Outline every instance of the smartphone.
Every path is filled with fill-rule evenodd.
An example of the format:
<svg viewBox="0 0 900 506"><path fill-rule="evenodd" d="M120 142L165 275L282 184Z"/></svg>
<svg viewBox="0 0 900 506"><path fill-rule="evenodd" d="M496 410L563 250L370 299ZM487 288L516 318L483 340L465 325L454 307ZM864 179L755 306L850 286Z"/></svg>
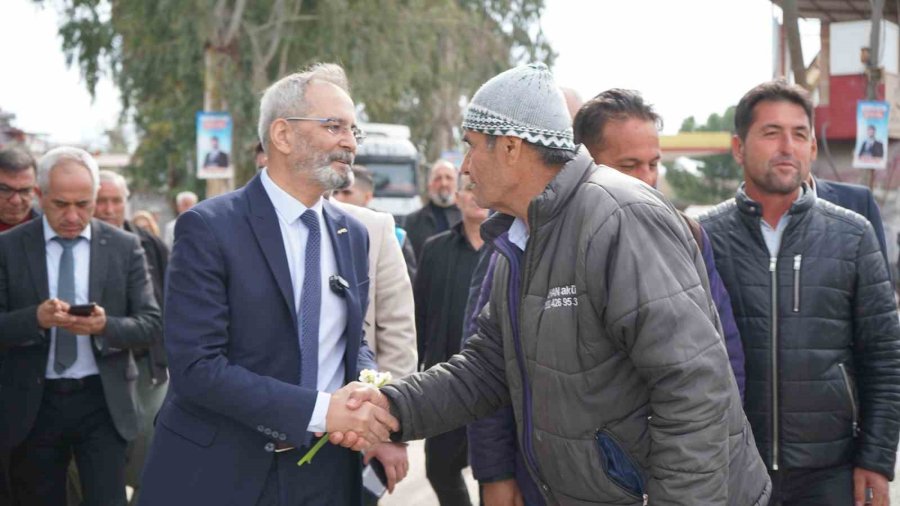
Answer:
<svg viewBox="0 0 900 506"><path fill-rule="evenodd" d="M381 497L386 493L387 489L385 482L381 479L373 468L371 463L365 467L362 474L362 479L363 485L366 489L377 497ZM370 462L374 463L378 461L374 459Z"/></svg>
<svg viewBox="0 0 900 506"><path fill-rule="evenodd" d="M77 305L73 305L69 307L68 313L75 316L90 316L93 312L96 306L96 303L88 303L90 304Z"/></svg>

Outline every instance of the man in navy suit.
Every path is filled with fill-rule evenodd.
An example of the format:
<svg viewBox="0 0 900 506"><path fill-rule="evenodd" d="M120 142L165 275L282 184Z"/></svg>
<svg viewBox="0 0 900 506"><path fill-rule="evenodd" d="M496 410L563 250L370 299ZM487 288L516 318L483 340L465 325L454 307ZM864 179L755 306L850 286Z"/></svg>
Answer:
<svg viewBox="0 0 900 506"><path fill-rule="evenodd" d="M818 197L842 207L853 211L867 218L873 227L888 266L888 271L893 273L888 258L883 224L880 212L871 190L864 186L837 182L816 178L810 175L810 185L815 191Z"/></svg>
<svg viewBox="0 0 900 506"><path fill-rule="evenodd" d="M338 65L318 64L304 72L290 75L272 85L261 97L259 132L268 157L268 166L243 189L202 202L178 218L166 287L165 343L169 358L170 390L158 416L155 438L145 467L140 504L173 506L204 504L231 505L360 504L360 457L355 451L386 441L399 424L387 411L366 403L360 413L346 409L348 394L341 386L356 379L359 367L375 367L362 331L368 293L367 260L368 239L365 227L323 199L322 194L346 185L360 134L344 71ZM354 430L354 426L363 432L350 449L326 444L311 463L298 468L296 463L316 440L312 433Z"/></svg>

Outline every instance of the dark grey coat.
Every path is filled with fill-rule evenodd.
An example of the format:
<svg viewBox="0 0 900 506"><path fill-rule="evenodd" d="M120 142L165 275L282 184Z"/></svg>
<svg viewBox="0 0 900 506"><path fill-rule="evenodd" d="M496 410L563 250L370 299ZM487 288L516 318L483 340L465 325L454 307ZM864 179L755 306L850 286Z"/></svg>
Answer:
<svg viewBox="0 0 900 506"><path fill-rule="evenodd" d="M530 240L521 262L521 291L510 290L510 272L517 269L509 255L498 259L490 302L480 317L478 335L470 339L462 353L429 370L383 388L402 424L401 439L415 439L437 434L491 413L512 401L520 440L531 472L550 505L633 505L648 501L654 505L763 505L768 502L769 480L741 406L712 301L703 287L707 284L699 252L685 224L657 192L637 180L605 167L598 168L583 149L529 205ZM484 225L483 235L502 249L503 234L513 218L497 214ZM636 491L623 486L611 468L636 473L643 485ZM518 320L510 319L510 300L517 306Z"/></svg>

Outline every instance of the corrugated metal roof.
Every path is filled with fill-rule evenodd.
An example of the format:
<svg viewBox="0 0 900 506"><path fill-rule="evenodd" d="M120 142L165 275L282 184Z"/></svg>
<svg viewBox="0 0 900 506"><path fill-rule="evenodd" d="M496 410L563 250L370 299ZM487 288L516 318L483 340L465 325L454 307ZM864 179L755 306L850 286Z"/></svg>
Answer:
<svg viewBox="0 0 900 506"><path fill-rule="evenodd" d="M796 0L798 7L799 16L803 18L817 18L827 21L849 21L871 19L871 2L867 0ZM883 14L884 19L898 22L898 0L885 0ZM783 0L772 0L773 4L783 7Z"/></svg>

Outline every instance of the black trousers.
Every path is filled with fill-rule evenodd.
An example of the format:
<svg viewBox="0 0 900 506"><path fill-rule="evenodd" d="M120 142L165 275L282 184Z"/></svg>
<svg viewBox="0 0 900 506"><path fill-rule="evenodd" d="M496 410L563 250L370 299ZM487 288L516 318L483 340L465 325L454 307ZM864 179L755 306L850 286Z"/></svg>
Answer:
<svg viewBox="0 0 900 506"><path fill-rule="evenodd" d="M472 506L468 490L461 472L468 464L468 457L466 427L462 427L425 440L426 475L439 500L440 506Z"/></svg>
<svg viewBox="0 0 900 506"><path fill-rule="evenodd" d="M793 469L769 472L772 482L772 493L769 506L850 506L854 505L853 488L853 467L849 465L819 469Z"/></svg>
<svg viewBox="0 0 900 506"><path fill-rule="evenodd" d="M11 458L11 475L12 487L18 504L40 506L66 506L67 469L73 454L79 470L84 506L124 506L126 502L124 471L126 442L117 432L108 410L99 376L90 376L85 379L83 386L73 390L55 390L59 386L48 380L35 423L25 441L13 450Z"/></svg>

